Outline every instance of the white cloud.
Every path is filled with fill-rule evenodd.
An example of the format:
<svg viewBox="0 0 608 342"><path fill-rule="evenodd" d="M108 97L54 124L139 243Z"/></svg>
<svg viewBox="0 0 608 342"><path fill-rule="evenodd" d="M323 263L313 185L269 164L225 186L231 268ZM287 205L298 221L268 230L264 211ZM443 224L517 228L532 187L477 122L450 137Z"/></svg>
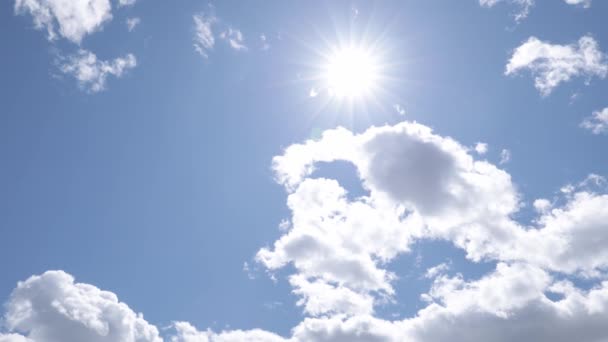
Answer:
<svg viewBox="0 0 608 342"><path fill-rule="evenodd" d="M209 58L209 53L213 48L215 44L215 40L212 28L213 23L217 20L215 16L207 16L202 13L193 16L195 27L195 31L194 44L195 50L205 58Z"/></svg>
<svg viewBox="0 0 608 342"><path fill-rule="evenodd" d="M118 0L119 6L119 7L126 6L131 6L135 4L137 0Z"/></svg>
<svg viewBox="0 0 608 342"><path fill-rule="evenodd" d="M104 23L112 19L110 0L83 0L79 1L67 0L16 0L15 5L15 13L20 14L28 13L34 18L34 24L37 29L46 29L50 40L56 39L60 36L73 42L79 44L85 36L101 29Z"/></svg>
<svg viewBox="0 0 608 342"><path fill-rule="evenodd" d="M393 107L396 112L400 115L405 115L406 113L405 109L399 104L394 104Z"/></svg>
<svg viewBox="0 0 608 342"><path fill-rule="evenodd" d="M209 58L209 53L213 50L218 39L227 43L233 50L242 51L248 50L244 42L244 37L241 31L229 25L224 24L213 14L200 13L193 16L195 29L194 44L195 50L205 58ZM265 44L265 35L262 42Z"/></svg>
<svg viewBox="0 0 608 342"><path fill-rule="evenodd" d="M550 201L546 199L537 199L533 202L533 206L536 211L542 214L546 213L551 209L552 205Z"/></svg>
<svg viewBox="0 0 608 342"><path fill-rule="evenodd" d="M506 149L502 149L500 156L500 159L499 164L502 165L508 163L511 159L511 154L510 150Z"/></svg>
<svg viewBox="0 0 608 342"><path fill-rule="evenodd" d="M137 64L135 56L129 53L123 57L116 58L111 61L98 60L96 55L89 51L84 50L80 50L77 54L70 56L65 60L60 62L60 70L64 73L71 75L76 78L82 88L90 92L98 92L104 90L106 86L107 77L110 75L117 77L121 77L127 70L134 68Z"/></svg>
<svg viewBox="0 0 608 342"><path fill-rule="evenodd" d="M270 247L259 251L256 259L272 271L292 263L297 274L309 280L327 284L328 292L338 286L374 299L374 304L393 296L392 280L396 277L382 266L399 254L408 252L412 243L422 239L444 239L464 250L471 261L489 260L512 262L524 260L536 267L569 274L597 277L608 265L608 255L601 246L608 244L607 216L608 196L582 189L584 182L568 191L563 206L550 206L543 202L535 202L539 215L533 230L511 219L523 205L509 174L486 161L475 160L465 147L452 139L436 135L427 127L413 123L402 123L394 126L374 127L361 134L354 134L341 128L324 132L321 139L291 146L272 161L277 180L289 190L288 205L292 213L292 227ZM354 166L368 195L350 199L346 190L335 180L312 177L317 162L350 161ZM506 163L510 158L509 150L503 150L500 163ZM310 301L313 294L296 292ZM353 299L353 307L361 307L359 299ZM330 295L317 292L318 299Z"/></svg>
<svg viewBox="0 0 608 342"><path fill-rule="evenodd" d="M261 50L265 51L269 49L270 48L270 44L269 44L267 36L265 34L261 34L259 38L261 43Z"/></svg>
<svg viewBox="0 0 608 342"><path fill-rule="evenodd" d="M440 264L435 266L427 269L425 276L427 278L434 278L438 276L439 275L445 274L450 268L450 264L448 263L442 263Z"/></svg>
<svg viewBox="0 0 608 342"><path fill-rule="evenodd" d="M141 19L138 17L134 17L132 18L127 18L126 21L127 28L129 32L132 32L135 28L137 26L141 23Z"/></svg>
<svg viewBox="0 0 608 342"><path fill-rule="evenodd" d="M24 336L23 335L15 334L4 334L0 333L0 342L32 342L32 340L30 340Z"/></svg>
<svg viewBox="0 0 608 342"><path fill-rule="evenodd" d="M311 281L305 277L300 275L294 275L289 278L290 283L294 289L294 293L302 298L296 304L304 307L304 311L311 316L317 316L329 314L345 314L350 315L373 314L373 309L374 299L370 295L363 293L359 293L343 286L329 284L321 280Z"/></svg>
<svg viewBox="0 0 608 342"><path fill-rule="evenodd" d="M245 331L241 330L235 330L216 333L210 330L204 331L199 331L188 322L176 322L172 325L176 332L176 334L170 338L170 342L241 342L245 341L252 342L286 342L288 341L275 334L258 329Z"/></svg>
<svg viewBox="0 0 608 342"><path fill-rule="evenodd" d="M227 42L232 49L237 50L247 50L247 48L244 44L244 40L242 32L240 30L229 27L228 29L220 33L219 37Z"/></svg>
<svg viewBox="0 0 608 342"><path fill-rule="evenodd" d="M565 45L560 45L542 41L535 37L530 38L515 50L506 67L505 75L512 75L524 70L529 70L535 79L535 87L545 96L549 94L560 84L568 81L574 77L583 76L590 78L594 76L604 79L608 73L608 65L605 54L600 51L598 44L590 35L580 38L577 44Z"/></svg>
<svg viewBox="0 0 608 342"><path fill-rule="evenodd" d="M142 315L134 312L125 304L119 301L114 293L103 291L89 284L75 283L73 277L61 271L49 271L39 276L33 276L17 285L6 305L5 326L12 332L18 333L32 342L79 342L83 341L96 342L113 342L117 341L134 342L161 342L157 328L145 321ZM27 341L17 335L8 335L8 341Z"/></svg>
<svg viewBox="0 0 608 342"><path fill-rule="evenodd" d="M488 150L488 144L486 143L479 142L475 145L474 149L478 155L484 155Z"/></svg>
<svg viewBox="0 0 608 342"><path fill-rule="evenodd" d="M316 88L314 87L312 87L309 92L309 97L314 98L318 96L318 92Z"/></svg>
<svg viewBox="0 0 608 342"><path fill-rule="evenodd" d="M490 8L501 2L510 3L517 6L520 9L514 15L516 22L518 22L526 18L529 14L532 7L534 6L535 2L534 0L478 0L481 6Z"/></svg>
<svg viewBox="0 0 608 342"><path fill-rule="evenodd" d="M592 116L585 118L582 122L580 126L590 131L594 134L600 134L608 132L608 107L600 111L593 112Z"/></svg>
<svg viewBox="0 0 608 342"><path fill-rule="evenodd" d="M221 331L199 330L187 322L175 322L167 339L173 342L212 342L396 341L430 342L437 341L506 341L567 342L575 340L597 342L608 340L608 283L605 272L608 267L608 194L604 194L606 179L594 174L573 185L551 202L541 199L533 202L538 214L526 225L513 220L522 204L509 174L486 161L475 160L469 148L448 137L439 136L423 125L405 122L392 126L374 127L357 134L342 128L325 131L320 139L290 146L272 161L276 178L288 192L287 205L291 213L290 221L283 221L280 239L257 253L257 260L271 272L291 264L295 272L287 277L306 316L286 337L258 329ZM109 341L160 341L157 329L116 299L115 295L85 284L75 284L72 277L62 272L49 272L19 284L10 299L5 316L8 330L0 338L4 342L23 342L25 337L34 342ZM461 274L447 275L450 264L441 264L425 272L433 284L421 297L429 304L412 317L391 321L374 317L374 307L394 300L393 280L398 276L388 271L387 265L400 254L409 252L412 245L424 239L445 239L464 251L471 262L495 260L496 269L477 279L468 279ZM347 161L354 165L364 189L364 195L353 198L337 180L316 177L314 171L319 162ZM584 275L593 286L583 290L566 279Z"/></svg>
<svg viewBox="0 0 608 342"><path fill-rule="evenodd" d="M592 0L565 0L566 3L572 5L577 5L581 6L585 8L589 8L591 6Z"/></svg>
<svg viewBox="0 0 608 342"><path fill-rule="evenodd" d="M423 237L451 239L475 258L496 254L497 242L512 234L512 227L503 223L518 207L518 197L507 173L484 161L476 161L467 153L467 148L450 139L437 136L427 127L413 123L402 123L397 125L372 128L361 134L356 135L342 128L326 131L320 140L289 146L283 155L274 158L273 165L277 178L289 190L288 205L292 212L292 225L289 231L274 243L273 248L263 248L258 254L258 260L272 271L291 262L300 276L351 290L363 296L372 295L375 301L391 297L394 291L391 284L395 276L381 266L402 252L407 252L413 240ZM353 163L369 196L349 200L346 191L337 181L310 177L316 163L343 160Z"/></svg>
<svg viewBox="0 0 608 342"><path fill-rule="evenodd" d="M534 0L479 0L479 4L483 7L491 8L500 3L507 3L513 5L519 9L513 13L514 18L517 23L528 17L532 9L535 5L536 1ZM563 0L568 4L573 5L578 5L588 9L591 5L592 0Z"/></svg>

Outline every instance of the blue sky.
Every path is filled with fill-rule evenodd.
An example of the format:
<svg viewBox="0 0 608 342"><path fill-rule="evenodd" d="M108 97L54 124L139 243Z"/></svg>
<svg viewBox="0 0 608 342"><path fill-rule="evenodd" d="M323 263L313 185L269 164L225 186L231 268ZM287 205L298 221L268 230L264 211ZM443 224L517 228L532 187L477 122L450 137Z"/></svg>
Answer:
<svg viewBox="0 0 608 342"><path fill-rule="evenodd" d="M606 245L608 241L608 162L603 152L608 145L608 30L605 23L608 3L598 0L541 0L223 2L130 0L13 0L0 3L0 36L2 41L0 111L0 243L2 312L0 342L35 341L429 341L454 340L593 341L608 340L608 294Z"/></svg>

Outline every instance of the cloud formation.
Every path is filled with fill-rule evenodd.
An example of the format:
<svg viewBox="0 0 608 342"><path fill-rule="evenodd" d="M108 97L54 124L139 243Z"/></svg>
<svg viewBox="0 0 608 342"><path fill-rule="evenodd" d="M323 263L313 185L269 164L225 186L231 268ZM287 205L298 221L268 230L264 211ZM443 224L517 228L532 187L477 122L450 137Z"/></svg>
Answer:
<svg viewBox="0 0 608 342"><path fill-rule="evenodd" d="M592 36L582 36L576 44L564 45L554 44L531 37L516 49L506 66L505 75L513 75L527 69L534 77L535 86L543 96L549 95L558 85L575 77L583 76L589 79L593 77L605 78L608 73L608 62L605 55L599 48L597 41Z"/></svg>
<svg viewBox="0 0 608 342"><path fill-rule="evenodd" d="M105 89L108 76L113 76L119 78L130 69L134 68L137 64L135 56L129 53L123 57L116 58L111 61L107 61L99 60L95 54L89 51L80 49L77 54L68 57L64 60L60 62L60 70L64 73L73 76L78 82L81 87L87 91L94 93Z"/></svg>
<svg viewBox="0 0 608 342"><path fill-rule="evenodd" d="M590 131L594 134L602 134L608 132L608 107L602 110L593 112L592 116L585 118L582 122L580 126Z"/></svg>
<svg viewBox="0 0 608 342"><path fill-rule="evenodd" d="M15 0L15 13L20 14L29 13L33 18L36 29L44 29L47 31L49 40L54 40L61 37L69 40L79 45L85 36L100 30L104 23L112 19L110 0L84 0L80 1L62 0Z"/></svg>
<svg viewBox="0 0 608 342"><path fill-rule="evenodd" d="M567 4L572 5L576 5L581 6L585 8L589 8L591 6L592 0L564 0Z"/></svg>
<svg viewBox="0 0 608 342"><path fill-rule="evenodd" d="M146 342L162 342L157 328L144 320L143 316L132 311L125 303L119 302L115 294L101 290L89 284L75 283L73 276L61 271L48 271L41 275L31 277L25 281L19 283L12 293L6 306L5 325L13 333L0 338L10 342L22 341L37 342L111 342L121 341Z"/></svg>
<svg viewBox="0 0 608 342"><path fill-rule="evenodd" d="M233 50L240 51L248 50L244 42L244 37L241 31L229 25L225 25L218 17L211 13L206 13L202 12L193 16L195 34L193 39L195 51L197 51L200 55L206 59L209 58L209 54L214 48L218 39L227 43Z"/></svg>
<svg viewBox="0 0 608 342"><path fill-rule="evenodd" d="M132 32L135 28L137 26L141 23L141 19L138 17L133 17L131 18L127 18L126 21L127 28L129 32Z"/></svg>
<svg viewBox="0 0 608 342"><path fill-rule="evenodd" d="M603 177L594 174L578 184L565 186L559 198L534 200L536 215L528 226L513 219L524 204L508 173L487 161L476 159L471 149L448 137L440 136L424 125L404 122L393 126L373 127L362 133L354 133L343 128L324 131L320 139L292 145L272 160L276 179L288 192L287 202L291 215L277 240L257 253L256 260L271 272L292 265L293 272L287 278L306 317L285 337L261 329L220 331L200 330L187 322L175 322L163 338L173 342L228 341L293 342L316 341L411 341L415 342L452 341L580 341L600 342L608 339L608 281L604 281L608 267L608 210L608 198ZM0 341L66 342L75 341L161 341L158 330L118 300L115 295L90 285L75 283L72 276L54 270L19 283L9 300L6 316L7 328ZM433 282L421 298L428 304L411 317L400 320L386 320L375 316L375 307L394 299L393 283L398 275L389 272L386 266L400 254L407 253L421 240L446 240L465 251L470 262L495 261L495 270L476 279L468 279L444 264L429 270L423 275ZM365 193L358 197L352 197L338 180L314 176L318 164L345 160L355 167ZM583 276L593 285L583 290L572 280Z"/></svg>
<svg viewBox="0 0 608 342"><path fill-rule="evenodd" d="M503 2L507 3L511 3L520 9L514 13L515 20L518 22L526 18L529 14L532 7L534 6L535 2L534 0L479 0L480 5L484 7L489 7L487 8L493 7L499 3Z"/></svg>
<svg viewBox="0 0 608 342"><path fill-rule="evenodd" d="M120 7L125 6L131 6L135 4L137 0L118 0L118 3Z"/></svg>
<svg viewBox="0 0 608 342"><path fill-rule="evenodd" d="M535 0L479 0L479 4L483 7L491 8L500 3L508 3L518 8L518 10L514 12L513 16L518 23L529 16L531 9L535 6L536 2ZM580 6L584 8L590 8L592 0L564 0L566 4Z"/></svg>
<svg viewBox="0 0 608 342"><path fill-rule="evenodd" d="M195 29L194 44L195 50L205 58L208 58L209 51L211 51L215 44L215 38L212 29L212 25L217 19L213 16L207 16L202 13L193 16L194 25Z"/></svg>

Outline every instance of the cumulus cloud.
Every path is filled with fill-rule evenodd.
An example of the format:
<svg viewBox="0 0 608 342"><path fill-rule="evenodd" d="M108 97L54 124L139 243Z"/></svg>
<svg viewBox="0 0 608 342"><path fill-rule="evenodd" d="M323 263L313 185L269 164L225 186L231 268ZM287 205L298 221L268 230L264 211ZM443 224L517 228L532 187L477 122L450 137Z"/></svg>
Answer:
<svg viewBox="0 0 608 342"><path fill-rule="evenodd" d="M391 126L373 127L359 134L340 128L325 131L320 139L292 145L272 161L277 181L288 191L287 204L292 216L282 226L281 235L274 243L258 251L256 260L271 273L290 264L293 271L288 280L306 317L285 337L261 329L224 331L200 330L186 322L174 322L166 339L173 342L229 341L290 342L319 341L458 341L580 341L599 342L608 340L608 283L605 272L608 267L608 198L603 177L593 174L581 182L566 186L559 198L535 200L533 206L537 213L528 225L513 219L523 205L509 174L485 160L477 160L470 149L451 138L438 135L427 127L416 123L404 122ZM90 285L75 283L72 277L62 272L48 272L19 284L9 299L5 319L8 330L0 338L6 341L159 341L158 330L117 300L116 296ZM400 320L386 320L374 316L376 305L394 300L393 282L397 275L387 271L387 265L399 255L410 252L412 245L426 239L443 239L464 250L470 261L493 260L496 265L494 270L476 279L468 279L445 263L428 269L425 276L432 281L430 288L420 296L428 304L411 317ZM364 191L359 197L351 196L339 181L315 176L318 164L345 161L354 165ZM584 276L592 285L583 290L569 279ZM69 331L72 340L63 337Z"/></svg>
<svg viewBox="0 0 608 342"><path fill-rule="evenodd" d="M294 285L294 292L303 298L301 303L312 316L335 311L335 306L312 309L306 303L323 302L322 298L340 298L352 300L352 306L343 313L367 312L362 310L370 297L375 304L393 296L392 282L396 276L385 269L384 265L399 254L409 252L411 244L423 239L444 239L464 250L471 261L492 260L511 263L523 261L540 269L590 277L599 277L608 266L608 254L600 247L608 243L606 231L608 196L577 186L567 193L558 206L538 200L534 205L539 215L533 228L511 219L523 205L509 174L488 162L476 159L469 153L469 149L450 138L437 135L423 125L405 122L394 126L374 127L358 135L341 128L326 131L320 139L290 146L272 161L276 177L289 193L288 206L292 213L290 229L271 246L260 250L256 259L272 271L290 264L294 266L299 280L318 285L313 292ZM313 177L316 164L346 160L354 165L367 195L349 199L348 192L336 180ZM508 162L510 152L503 150L500 163ZM328 295L338 289L341 295ZM342 302L339 307L349 307Z"/></svg>
<svg viewBox="0 0 608 342"><path fill-rule="evenodd" d="M597 41L592 36L584 36L575 44L566 45L552 44L532 37L516 48L506 67L505 75L511 75L516 74L523 70L527 70L534 76L536 88L544 95L548 95L560 84L568 81L575 77L583 76L589 78L594 77L605 78L608 73L608 64L605 54L600 51Z"/></svg>
<svg viewBox="0 0 608 342"><path fill-rule="evenodd" d="M52 40L62 37L75 43L79 44L85 36L101 29L104 23L112 19L110 0L84 0L80 1L62 0L16 0L14 9L17 14L22 14L29 13L33 18L36 29L45 29L48 34L48 38Z"/></svg>
<svg viewBox="0 0 608 342"><path fill-rule="evenodd" d="M581 124L581 127L586 129L590 131L594 134L600 134L608 132L608 107L602 110L593 112L593 114L589 117L584 119Z"/></svg>
<svg viewBox="0 0 608 342"><path fill-rule="evenodd" d="M25 281L19 283L12 293L6 306L5 325L13 334L0 337L12 342L20 341L43 342L79 342L83 341L98 342L110 341L157 342L162 341L157 328L145 321L142 315L134 312L124 303L120 302L114 293L103 291L94 286L75 282L73 276L61 271L48 271L41 275L31 277Z"/></svg>
<svg viewBox="0 0 608 342"><path fill-rule="evenodd" d="M87 91L92 92L100 92L106 88L107 77L111 75L118 78L130 69L134 68L137 64L135 56L129 53L123 57L116 58L110 61L99 60L94 53L82 49L76 54L68 57L60 62L60 70L64 73L72 76L78 81L80 86Z"/></svg>
<svg viewBox="0 0 608 342"><path fill-rule="evenodd" d="M234 330L217 333L210 330L202 331L197 330L194 326L187 322L175 322L173 326L175 333L170 339L171 342L239 342L243 341L260 342L286 342L287 340L273 333L257 329L245 331L243 330Z"/></svg>

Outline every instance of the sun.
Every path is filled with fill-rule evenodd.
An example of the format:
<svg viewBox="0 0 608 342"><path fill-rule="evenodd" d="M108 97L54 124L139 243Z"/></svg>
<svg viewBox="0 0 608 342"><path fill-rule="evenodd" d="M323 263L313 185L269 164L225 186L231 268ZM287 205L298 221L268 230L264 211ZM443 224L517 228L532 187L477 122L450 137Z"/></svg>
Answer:
<svg viewBox="0 0 608 342"><path fill-rule="evenodd" d="M366 97L372 94L378 85L380 74L380 65L375 55L369 49L353 46L348 46L335 49L327 56L326 62L323 68L322 77L329 95L338 98L344 98L352 100Z"/></svg>

